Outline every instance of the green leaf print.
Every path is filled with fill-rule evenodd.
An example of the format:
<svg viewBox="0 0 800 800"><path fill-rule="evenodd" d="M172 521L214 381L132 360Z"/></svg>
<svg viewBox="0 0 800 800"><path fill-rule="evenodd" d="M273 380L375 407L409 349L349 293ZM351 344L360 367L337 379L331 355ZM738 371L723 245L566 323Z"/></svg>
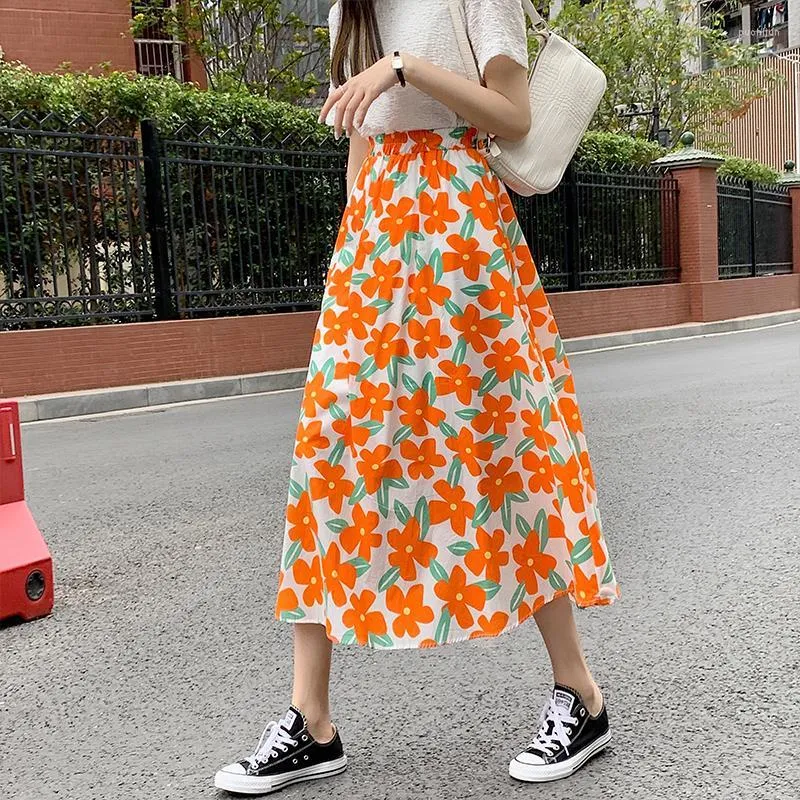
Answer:
<svg viewBox="0 0 800 800"><path fill-rule="evenodd" d="M392 567L382 576L378 584L378 592L384 592L389 588L396 583L400 575L400 569L397 567Z"/></svg>
<svg viewBox="0 0 800 800"><path fill-rule="evenodd" d="M374 357L369 356L361 365L355 380L359 382L364 380L378 370Z"/></svg>
<svg viewBox="0 0 800 800"><path fill-rule="evenodd" d="M430 259L430 265L433 269L435 282L438 284L441 280L443 276L443 259L440 251L437 247L431 254Z"/></svg>
<svg viewBox="0 0 800 800"><path fill-rule="evenodd" d="M530 404L533 408L538 408L538 403L536 399L529 390L526 389L525 393L528 400Z"/></svg>
<svg viewBox="0 0 800 800"><path fill-rule="evenodd" d="M501 517L503 528L510 534L512 529L511 518L511 503L510 498L506 495L501 510Z"/></svg>
<svg viewBox="0 0 800 800"><path fill-rule="evenodd" d="M289 485L289 491L290 495L296 499L300 499L304 493L304 489L301 484L294 480L290 478Z"/></svg>
<svg viewBox="0 0 800 800"><path fill-rule="evenodd" d="M562 340L560 336L556 334L554 344L556 359L561 362L565 357L565 353Z"/></svg>
<svg viewBox="0 0 800 800"><path fill-rule="evenodd" d="M376 497L377 497L377 503L379 511L384 518L387 518L389 514L389 488L386 482L382 482L378 489Z"/></svg>
<svg viewBox="0 0 800 800"><path fill-rule="evenodd" d="M374 247L370 255L370 259L374 261L385 253L390 248L390 239L388 233L384 233L378 238Z"/></svg>
<svg viewBox="0 0 800 800"><path fill-rule="evenodd" d="M302 542L299 540L292 543L285 553L283 566L284 570L289 570L298 559L302 551Z"/></svg>
<svg viewBox="0 0 800 800"><path fill-rule="evenodd" d="M555 378L552 383L555 392L560 392L563 388L567 381L569 376L565 375L562 375Z"/></svg>
<svg viewBox="0 0 800 800"><path fill-rule="evenodd" d="M444 567L434 558L430 560L429 570L436 581L448 581L449 576Z"/></svg>
<svg viewBox="0 0 800 800"><path fill-rule="evenodd" d="M336 534L340 534L344 529L348 527L348 522L344 519L339 518L327 521L326 525L332 532Z"/></svg>
<svg viewBox="0 0 800 800"><path fill-rule="evenodd" d="M550 584L555 590L559 591L563 591L568 588L562 577L558 573L553 570L549 571L548 579Z"/></svg>
<svg viewBox="0 0 800 800"><path fill-rule="evenodd" d="M424 257L418 252L415 255L415 261L417 271L424 269L427 265L428 266L426 261Z"/></svg>
<svg viewBox="0 0 800 800"><path fill-rule="evenodd" d="M602 579L601 583L605 584L608 583L612 583L614 580L614 573L610 563L609 561Z"/></svg>
<svg viewBox="0 0 800 800"><path fill-rule="evenodd" d="M455 302L448 298L445 300L444 305L445 308L450 315L454 317L460 317L464 315L463 310Z"/></svg>
<svg viewBox="0 0 800 800"><path fill-rule="evenodd" d="M458 457L454 457L448 472L447 479L447 483L452 486L457 486L460 482L462 463Z"/></svg>
<svg viewBox="0 0 800 800"><path fill-rule="evenodd" d="M490 498L487 496L481 499L477 504L472 522L472 527L476 528L483 524L489 517L491 513Z"/></svg>
<svg viewBox="0 0 800 800"><path fill-rule="evenodd" d="M552 420L550 402L548 397L542 397L539 406L542 417L542 424L545 429L551 424Z"/></svg>
<svg viewBox="0 0 800 800"><path fill-rule="evenodd" d="M476 583L476 585L485 591L487 600L491 599L501 590L501 585L492 581L487 580L483 580Z"/></svg>
<svg viewBox="0 0 800 800"><path fill-rule="evenodd" d="M372 646L377 647L391 648L393 645L393 641L388 634L378 635L370 632L369 637L369 641Z"/></svg>
<svg viewBox="0 0 800 800"><path fill-rule="evenodd" d="M429 180L426 178L421 181L416 190L415 194L418 199L422 193L426 190L429 185Z"/></svg>
<svg viewBox="0 0 800 800"><path fill-rule="evenodd" d="M479 386L478 395L481 396L491 391L499 382L496 371L493 367L485 373Z"/></svg>
<svg viewBox="0 0 800 800"><path fill-rule="evenodd" d="M530 340L530 338L527 331L525 331L520 338L520 343L523 344L529 344Z"/></svg>
<svg viewBox="0 0 800 800"><path fill-rule="evenodd" d="M402 377L402 382L408 391L413 394L418 391L420 387L412 377L405 373Z"/></svg>
<svg viewBox="0 0 800 800"><path fill-rule="evenodd" d="M513 397L517 400L521 400L521 386L520 371L518 370L512 374L510 381L510 390Z"/></svg>
<svg viewBox="0 0 800 800"><path fill-rule="evenodd" d="M470 420L479 415L482 412L478 409L472 408L462 409L456 411L456 416L462 419L466 420Z"/></svg>
<svg viewBox="0 0 800 800"><path fill-rule="evenodd" d="M329 465L334 467L338 465L345 451L345 443L344 439L339 439L338 441L331 451L328 459Z"/></svg>
<svg viewBox="0 0 800 800"><path fill-rule="evenodd" d="M512 613L517 611L521 605L526 594L525 583L519 583L511 599L510 609Z"/></svg>
<svg viewBox="0 0 800 800"><path fill-rule="evenodd" d="M411 517L411 513L407 506L406 506L399 500L395 500L394 507L394 511L401 524L405 525Z"/></svg>
<svg viewBox="0 0 800 800"><path fill-rule="evenodd" d="M366 494L366 485L363 477L359 477L356 483L352 494L348 502L352 506L359 502Z"/></svg>
<svg viewBox="0 0 800 800"><path fill-rule="evenodd" d="M531 529L531 527L527 520L521 515L517 513L516 518L516 525L518 533L524 538L528 538L527 537Z"/></svg>
<svg viewBox="0 0 800 800"><path fill-rule="evenodd" d="M350 559L347 563L351 565L355 568L357 576L361 576L370 569L370 563L366 560L360 557L355 557L357 558Z"/></svg>
<svg viewBox="0 0 800 800"><path fill-rule="evenodd" d="M483 293L491 288L484 284L472 284L461 289L461 292L471 297L477 297Z"/></svg>
<svg viewBox="0 0 800 800"><path fill-rule="evenodd" d="M465 240L471 239L474 233L475 227L475 218L471 211L465 214L463 225L460 231L460 236Z"/></svg>
<svg viewBox="0 0 800 800"><path fill-rule="evenodd" d="M379 314L384 312L392 306L392 301L380 298L376 298L368 304L369 307L378 308Z"/></svg>
<svg viewBox="0 0 800 800"><path fill-rule="evenodd" d="M548 450L551 460L555 463L559 465L565 465L566 461L559 451L555 447L551 446Z"/></svg>
<svg viewBox="0 0 800 800"><path fill-rule="evenodd" d="M335 360L331 357L325 361L321 368L324 377L323 380L323 385L326 387L333 381L335 373Z"/></svg>
<svg viewBox="0 0 800 800"><path fill-rule="evenodd" d="M398 362L407 365L415 365L416 362L414 360L411 356L396 356Z"/></svg>
<svg viewBox="0 0 800 800"><path fill-rule="evenodd" d="M505 251L501 248L499 248L494 251L486 268L487 272L495 271L507 265L507 261Z"/></svg>
<svg viewBox="0 0 800 800"><path fill-rule="evenodd" d="M511 247L514 248L519 245L523 238L523 234L520 226L516 220L513 220L509 225L507 232Z"/></svg>
<svg viewBox="0 0 800 800"><path fill-rule="evenodd" d="M501 313L497 313L489 316L488 319L495 319L501 322L502 327L505 328L513 323L513 318L505 314Z"/></svg>
<svg viewBox="0 0 800 800"><path fill-rule="evenodd" d="M549 536L549 524L546 509L540 509L535 518L534 523L534 529L539 536L540 544L540 550L543 551L547 543Z"/></svg>
<svg viewBox="0 0 800 800"><path fill-rule="evenodd" d="M470 552L474 549L474 545L470 542L465 540L458 541L448 546L448 550L456 556L462 556Z"/></svg>
<svg viewBox="0 0 800 800"><path fill-rule="evenodd" d="M451 618L450 612L445 609L442 613L435 632L434 638L437 643L441 644L447 641L449 633Z"/></svg>
<svg viewBox="0 0 800 800"><path fill-rule="evenodd" d="M460 139L466 134L468 128L464 126L450 130L449 134L451 138Z"/></svg>
<svg viewBox="0 0 800 800"><path fill-rule="evenodd" d="M447 437L457 437L458 433L453 427L446 422L447 421L442 420L438 426L440 431Z"/></svg>
<svg viewBox="0 0 800 800"><path fill-rule="evenodd" d="M529 498L525 491L519 491L517 492L513 492L508 494L507 496L511 501L516 502L527 502Z"/></svg>
<svg viewBox="0 0 800 800"><path fill-rule="evenodd" d="M351 267L355 260L354 254L350 250L344 249L339 253L339 263L346 267Z"/></svg>
<svg viewBox="0 0 800 800"><path fill-rule="evenodd" d="M351 283L354 285L359 285L368 279L369 273L364 272L360 272L351 276Z"/></svg>
<svg viewBox="0 0 800 800"><path fill-rule="evenodd" d="M582 452L581 444L576 433L571 430L569 432L570 440L574 454L579 457Z"/></svg>
<svg viewBox="0 0 800 800"><path fill-rule="evenodd" d="M342 637L339 644L345 645L354 644L356 641L356 636L354 630L348 630Z"/></svg>
<svg viewBox="0 0 800 800"><path fill-rule="evenodd" d="M398 362L397 357L392 357L389 362L387 369L387 373L388 379L390 383L393 387L397 387L398 381Z"/></svg>
<svg viewBox="0 0 800 800"><path fill-rule="evenodd" d="M500 434L490 434L479 441L482 443L488 443L492 445L495 449L505 443L507 439L507 436Z"/></svg>
<svg viewBox="0 0 800 800"><path fill-rule="evenodd" d="M401 260L404 264L409 265L412 263L412 258L414 245L414 241L408 233L403 239L400 246L400 256Z"/></svg>
<svg viewBox="0 0 800 800"><path fill-rule="evenodd" d="M557 493L558 501L560 506L563 505L564 501L564 495L563 488L559 485L557 489Z"/></svg>
<svg viewBox="0 0 800 800"><path fill-rule="evenodd" d="M413 431L412 427L409 425L403 425L396 431L392 439L392 444L396 446L407 439L412 435Z"/></svg>
<svg viewBox="0 0 800 800"><path fill-rule="evenodd" d="M468 170L474 174L479 177L483 177L486 173L485 168L480 165L476 164L472 164L467 167Z"/></svg>
<svg viewBox="0 0 800 800"><path fill-rule="evenodd" d="M328 410L332 417L337 420L342 420L346 419L346 412L339 406L335 403L331 403L328 407Z"/></svg>
<svg viewBox="0 0 800 800"><path fill-rule="evenodd" d="M469 192L469 186L460 178L456 175L454 175L450 178L450 182L455 189L459 192Z"/></svg>
<svg viewBox="0 0 800 800"><path fill-rule="evenodd" d="M425 539L429 531L430 525L430 517L428 503L426 497L420 497L415 506L414 515L420 526L420 538Z"/></svg>
<svg viewBox="0 0 800 800"><path fill-rule="evenodd" d="M323 301L321 305L321 311L325 311L336 305L338 299L334 296L327 296Z"/></svg>
<svg viewBox="0 0 800 800"><path fill-rule="evenodd" d="M384 482L391 488L405 489L409 488L409 483L405 477L393 478L384 478Z"/></svg>
<svg viewBox="0 0 800 800"><path fill-rule="evenodd" d="M456 366L461 366L464 362L467 351L467 343L465 339L459 335L458 340L453 352L453 361Z"/></svg>
<svg viewBox="0 0 800 800"><path fill-rule="evenodd" d="M587 537L583 537L576 542L573 547L571 553L571 560L574 565L578 565L588 560L592 555L592 551L591 540Z"/></svg>
<svg viewBox="0 0 800 800"><path fill-rule="evenodd" d="M515 449L515 456L520 456L531 449L536 446L536 440L531 437L527 437L522 439Z"/></svg>
<svg viewBox="0 0 800 800"><path fill-rule="evenodd" d="M430 404L435 403L437 395L435 380L432 372L427 372L423 379L423 387L427 392Z"/></svg>
<svg viewBox="0 0 800 800"><path fill-rule="evenodd" d="M297 621L305 617L305 612L301 608L297 608L292 610L282 612L280 617L282 621L288 622L292 622Z"/></svg>

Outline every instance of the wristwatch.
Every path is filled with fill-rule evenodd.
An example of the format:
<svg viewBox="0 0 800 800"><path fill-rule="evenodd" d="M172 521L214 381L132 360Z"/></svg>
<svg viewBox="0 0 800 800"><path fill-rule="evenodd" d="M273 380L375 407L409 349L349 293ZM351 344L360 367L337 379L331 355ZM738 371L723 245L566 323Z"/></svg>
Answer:
<svg viewBox="0 0 800 800"><path fill-rule="evenodd" d="M394 51L393 57L391 61L391 66L396 72L401 86L406 87L406 82L403 70L404 64L399 51Z"/></svg>

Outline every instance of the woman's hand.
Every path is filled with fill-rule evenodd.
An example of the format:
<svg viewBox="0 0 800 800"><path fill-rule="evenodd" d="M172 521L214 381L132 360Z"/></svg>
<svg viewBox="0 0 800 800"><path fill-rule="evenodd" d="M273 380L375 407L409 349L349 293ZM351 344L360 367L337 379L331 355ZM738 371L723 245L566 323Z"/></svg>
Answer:
<svg viewBox="0 0 800 800"><path fill-rule="evenodd" d="M354 76L330 93L320 113L319 121L323 123L334 104L336 108L334 130L337 138L341 136L343 129L351 136L354 128L360 128L372 103L389 88L399 82L397 74L391 65L391 58L386 55L366 70Z"/></svg>

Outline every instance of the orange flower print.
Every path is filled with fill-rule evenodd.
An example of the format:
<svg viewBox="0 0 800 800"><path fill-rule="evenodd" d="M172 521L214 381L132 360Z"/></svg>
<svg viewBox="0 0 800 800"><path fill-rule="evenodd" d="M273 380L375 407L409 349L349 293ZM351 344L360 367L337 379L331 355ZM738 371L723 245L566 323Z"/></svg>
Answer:
<svg viewBox="0 0 800 800"><path fill-rule="evenodd" d="M490 442L480 442L476 441L472 432L468 427L461 427L456 437L448 437L444 443L456 454L462 463L472 475L476 476L480 474L481 468L480 461L486 461L490 459L494 448Z"/></svg>
<svg viewBox="0 0 800 800"><path fill-rule="evenodd" d="M599 591L598 586L598 579L596 574L592 574L590 578L586 577L579 567L575 566L575 575L574 588L576 600L579 606L584 606L590 604L597 596Z"/></svg>
<svg viewBox="0 0 800 800"><path fill-rule="evenodd" d="M487 317L481 320L480 310L475 304L471 304L466 307L462 316L456 316L452 318L452 326L460 332L472 349L479 353L483 353L488 349L487 338L494 340L498 335L502 327L501 321Z"/></svg>
<svg viewBox="0 0 800 800"><path fill-rule="evenodd" d="M278 616L285 611L293 611L298 607L299 603L296 593L292 588L284 588L279 591L276 606L276 613Z"/></svg>
<svg viewBox="0 0 800 800"><path fill-rule="evenodd" d="M521 417L524 424L522 431L525 437L534 439L535 445L538 450L547 452L549 448L557 443L556 437L544 430L542 415L538 408L526 409L521 412Z"/></svg>
<svg viewBox="0 0 800 800"><path fill-rule="evenodd" d="M376 215L381 216L383 213L383 205L385 201L389 201L394 196L395 182L384 174L379 174L378 178L371 182L368 192L369 199Z"/></svg>
<svg viewBox="0 0 800 800"><path fill-rule="evenodd" d="M595 522L590 526L585 518L580 520L579 529L582 535L590 539L594 563L598 567L606 563L607 558L601 542L601 533L599 524Z"/></svg>
<svg viewBox="0 0 800 800"><path fill-rule="evenodd" d="M351 273L361 271L364 267L368 258L371 254L375 247L375 242L370 239L370 234L368 230L365 230L361 233L358 246L354 256L355 260L351 267Z"/></svg>
<svg viewBox="0 0 800 800"><path fill-rule="evenodd" d="M433 304L443 306L445 301L451 296L451 289L441 285L436 282L434 270L430 265L426 265L420 271L413 273L409 276L409 301L415 304L420 314L427 316L432 313Z"/></svg>
<svg viewBox="0 0 800 800"><path fill-rule="evenodd" d="M453 164L444 157L444 153L436 150L432 150L422 154L422 163L420 167L420 175L422 180L427 180L430 188L437 190L441 188L443 180L448 183L451 177L456 174L457 169Z"/></svg>
<svg viewBox="0 0 800 800"><path fill-rule="evenodd" d="M409 131L408 135L413 143L410 152L415 153L420 153L440 147L443 142L443 137L439 134L426 130L419 131Z"/></svg>
<svg viewBox="0 0 800 800"><path fill-rule="evenodd" d="M478 528L476 532L476 547L465 555L465 565L474 575L479 576L485 573L486 579L495 582L500 581L502 567L509 563L509 552L504 548L505 534L504 529L498 529L489 535L484 529Z"/></svg>
<svg viewBox="0 0 800 800"><path fill-rule="evenodd" d="M340 541L342 546L347 553L351 553L358 548L357 556L369 561L372 550L380 546L383 537L377 530L380 519L378 513L374 511L364 511L359 503L353 507L352 520L353 524L343 529L340 535Z"/></svg>
<svg viewBox="0 0 800 800"><path fill-rule="evenodd" d="M403 468L396 459L388 459L391 449L390 445L379 445L371 451L364 448L359 453L360 457L356 464L358 472L364 479L367 492L371 494L377 492L384 479L399 478L403 476Z"/></svg>
<svg viewBox="0 0 800 800"><path fill-rule="evenodd" d="M490 284L490 288L482 292L478 297L478 302L485 308L490 311L502 313L508 316L513 316L515 307L514 288L512 283L499 272L501 271L497 270L491 273Z"/></svg>
<svg viewBox="0 0 800 800"><path fill-rule="evenodd" d="M411 338L417 341L414 347L414 353L417 358L436 357L441 349L449 347L452 341L450 336L441 333L441 320L437 317L432 317L423 324L418 319L411 319L408 324L408 332Z"/></svg>
<svg viewBox="0 0 800 800"><path fill-rule="evenodd" d="M435 378L437 394L443 396L454 393L458 402L467 407L471 402L473 393L479 388L481 380L478 376L472 375L469 364L456 365L452 360L446 360L439 363L439 369L443 374Z"/></svg>
<svg viewBox="0 0 800 800"><path fill-rule="evenodd" d="M397 637L401 638L407 635L417 637L420 633L420 624L426 624L432 622L434 618L434 613L431 607L424 605L423 599L424 593L424 588L422 584L416 584L405 593L396 585L389 588L386 597L386 606L396 617L392 625L392 630Z"/></svg>
<svg viewBox="0 0 800 800"><path fill-rule="evenodd" d="M424 440L418 445L410 439L403 440L400 447L401 456L407 461L409 477L415 480L422 478L430 478L434 473L435 468L442 466L446 463L446 458L437 452L435 438L429 438Z"/></svg>
<svg viewBox="0 0 800 800"><path fill-rule="evenodd" d="M516 213L510 198L507 192L504 191L499 193L498 202L500 217L506 225L515 219Z"/></svg>
<svg viewBox="0 0 800 800"><path fill-rule="evenodd" d="M480 480L478 484L478 489L482 496L489 496L491 510L498 510L502 505L506 494L521 491L523 487L522 479L520 473L516 471L509 472L513 464L513 459L509 457L502 457L497 464L488 464L484 470L486 477Z"/></svg>
<svg viewBox="0 0 800 800"><path fill-rule="evenodd" d="M467 240L456 234L452 234L447 239L447 243L453 250L443 253L443 267L445 271L462 271L471 281L476 281L482 268L489 264L490 254L481 248L479 240L475 238Z"/></svg>
<svg viewBox="0 0 800 800"><path fill-rule="evenodd" d="M308 457L314 457L317 450L323 450L328 448L330 444L330 440L322 434L322 424L321 420L312 420L308 425L304 425L301 420L299 424L296 437L295 455L299 458Z"/></svg>
<svg viewBox="0 0 800 800"><path fill-rule="evenodd" d="M369 429L358 425L353 425L353 417L349 415L342 419L337 419L332 422L332 428L344 441L345 446L351 448L355 446L363 446L368 441L370 434Z"/></svg>
<svg viewBox="0 0 800 800"><path fill-rule="evenodd" d="M336 399L336 394L324 388L323 384L325 377L322 372L318 372L315 376L308 381L305 388L303 402L302 406L304 415L308 418L312 418L316 416L317 408L327 409Z"/></svg>
<svg viewBox="0 0 800 800"><path fill-rule="evenodd" d="M388 233L390 244L396 246L400 244L408 233L419 231L419 214L412 212L415 207L415 201L409 197L403 197L396 203L388 203L386 210L386 215L380 222L380 230L384 233Z"/></svg>
<svg viewBox="0 0 800 800"><path fill-rule="evenodd" d="M344 319L349 323L349 328L357 339L362 340L367 339L367 326L374 326L378 315L378 308L363 305L363 300L359 294L353 293L350 297L350 302L348 312Z"/></svg>
<svg viewBox="0 0 800 800"><path fill-rule="evenodd" d="M364 645L368 642L370 633L381 636L386 634L387 628L384 616L380 611L369 611L376 600L376 594L370 590L365 590L359 595L353 593L350 598L350 608L345 611L342 617L343 624L354 631L357 642Z"/></svg>
<svg viewBox="0 0 800 800"><path fill-rule="evenodd" d="M475 505L466 501L466 489L461 486L452 486L445 480L440 480L435 483L433 488L442 499L432 499L429 503L430 520L433 525L447 522L455 533L461 536L465 536L466 522L474 516Z"/></svg>
<svg viewBox="0 0 800 800"><path fill-rule="evenodd" d="M401 396L397 402L399 407L403 412L399 418L401 425L409 425L415 435L422 436L428 434L428 425L438 426L441 421L445 419L445 412L429 404L429 398L426 390L421 388L414 392L411 397Z"/></svg>
<svg viewBox="0 0 800 800"><path fill-rule="evenodd" d="M441 192L434 197L425 191L419 197L420 210L425 218L424 227L426 232L431 235L444 233L448 229L448 224L459 220L459 213L450 206L447 192Z"/></svg>
<svg viewBox="0 0 800 800"><path fill-rule="evenodd" d="M342 561L342 555L336 542L331 543L322 561L322 571L325 581L325 587L328 591L328 595L336 606L342 607L348 599L344 588L351 589L356 585L356 568L351 564Z"/></svg>
<svg viewBox="0 0 800 800"><path fill-rule="evenodd" d="M387 323L383 328L370 330L371 341L365 345L365 352L374 357L375 362L379 369L385 369L393 356L407 356L409 352L408 343L403 339L397 337L401 330L399 325L395 323Z"/></svg>
<svg viewBox="0 0 800 800"><path fill-rule="evenodd" d="M557 480L563 491L565 497L574 511L581 513L585 511L585 503L583 489L578 462L574 455L564 465L554 464L554 469Z"/></svg>
<svg viewBox="0 0 800 800"><path fill-rule="evenodd" d="M351 231L355 232L361 229L363 225L367 207L366 198L362 195L359 197L354 197L347 206L344 215L345 224L349 225Z"/></svg>
<svg viewBox="0 0 800 800"><path fill-rule="evenodd" d="M327 284L327 291L329 295L335 299L335 305L345 307L348 305L348 300L351 289L351 269L347 268L345 269L333 267L328 271Z"/></svg>
<svg viewBox="0 0 800 800"><path fill-rule="evenodd" d="M530 530L524 543L515 545L512 552L514 560L518 566L515 575L518 582L524 584L526 592L531 595L536 594L538 589L538 580L537 576L544 580L548 577L550 571L556 568L557 562L554 557L541 551L539 537L535 530Z"/></svg>
<svg viewBox="0 0 800 800"><path fill-rule="evenodd" d="M305 586L302 597L306 606L321 604L323 599L323 586L320 557L316 555L310 564L301 559L295 562L292 572L295 583L299 586Z"/></svg>
<svg viewBox="0 0 800 800"><path fill-rule="evenodd" d="M490 619L485 615L480 615L477 621L479 628L470 635L470 639L486 637L496 636L504 631L509 621L509 615L501 611L496 611Z"/></svg>
<svg viewBox="0 0 800 800"><path fill-rule="evenodd" d="M432 543L421 539L421 533L418 520L410 516L402 530L392 529L387 534L387 540L393 551L388 555L388 562L390 566L399 568L401 578L406 581L417 581L417 564L426 569L430 566L431 559L436 557L439 549Z"/></svg>
<svg viewBox="0 0 800 800"><path fill-rule="evenodd" d="M553 490L555 482L555 475L552 463L548 456L539 456L535 450L530 450L523 454L522 462L524 468L529 475L528 485L533 493L544 492L550 494Z"/></svg>
<svg viewBox="0 0 800 800"><path fill-rule="evenodd" d="M353 415L358 418L368 417L371 421L383 422L386 414L392 409L394 404L392 400L388 398L391 386L387 383L374 384L365 379L360 384L361 396L351 400L350 408Z"/></svg>
<svg viewBox="0 0 800 800"><path fill-rule="evenodd" d="M568 428L574 433L583 432L583 427L578 406L572 398L568 397L563 397L558 402L558 408Z"/></svg>
<svg viewBox="0 0 800 800"><path fill-rule="evenodd" d="M584 450L580 454L579 459L581 467L581 473L585 484L589 486L594 491L596 491L594 476L590 461L589 452Z"/></svg>
<svg viewBox="0 0 800 800"><path fill-rule="evenodd" d="M492 353L487 355L484 359L484 363L488 370L494 368L500 381L508 381L517 370L525 372L527 368L527 361L519 354L520 344L516 340L510 339L505 341L494 341L491 346Z"/></svg>
<svg viewBox="0 0 800 800"><path fill-rule="evenodd" d="M482 226L488 230L492 230L496 227L498 220L498 210L497 205L488 198L485 192L483 185L479 182L475 182L469 191L459 193L458 198L464 205L468 207L476 219Z"/></svg>
<svg viewBox="0 0 800 800"><path fill-rule="evenodd" d="M329 596L337 607L343 606L346 601L345 588L351 589L355 586L357 575L354 565L342 561L340 550L337 544L333 542L329 546L322 563L322 567L325 583Z"/></svg>
<svg viewBox="0 0 800 800"><path fill-rule="evenodd" d="M345 497L351 496L355 483L345 477L345 467L341 465L331 466L326 460L318 460L313 464L320 477L311 477L309 483L312 500L320 500L325 499L336 513L340 513Z"/></svg>
<svg viewBox="0 0 800 800"><path fill-rule="evenodd" d="M372 274L362 283L360 287L364 294L369 297L377 296L381 299L391 301L395 289L401 288L404 284L404 279L398 276L402 266L401 260L393 260L385 262L378 258L372 264Z"/></svg>
<svg viewBox="0 0 800 800"><path fill-rule="evenodd" d="M346 343L349 318L349 314L346 309L341 311L331 308L324 312L323 317L323 342L326 344L335 344L342 345Z"/></svg>
<svg viewBox="0 0 800 800"><path fill-rule="evenodd" d="M474 428L481 433L485 434L491 429L493 434L500 435L507 435L508 425L514 422L516 416L515 412L511 411L512 399L510 395L495 396L487 393L483 398L483 405L484 411L474 417L471 422Z"/></svg>
<svg viewBox="0 0 800 800"><path fill-rule="evenodd" d="M480 587L476 585L467 586L466 581L467 577L465 572L460 566L455 565L448 580L439 580L433 588L437 596L444 601L446 609L456 621L459 627L466 630L472 626L474 621L473 615L469 608L481 610L485 607L486 597L485 591Z"/></svg>
<svg viewBox="0 0 800 800"><path fill-rule="evenodd" d="M339 252L343 250L348 238L348 230L347 226L343 220L339 227L337 237L335 244L335 251Z"/></svg>
<svg viewBox="0 0 800 800"><path fill-rule="evenodd" d="M317 549L316 536L318 531L316 518L312 509L311 499L308 492L303 492L296 504L288 503L287 508L287 535L291 542L300 541L303 551L311 552Z"/></svg>

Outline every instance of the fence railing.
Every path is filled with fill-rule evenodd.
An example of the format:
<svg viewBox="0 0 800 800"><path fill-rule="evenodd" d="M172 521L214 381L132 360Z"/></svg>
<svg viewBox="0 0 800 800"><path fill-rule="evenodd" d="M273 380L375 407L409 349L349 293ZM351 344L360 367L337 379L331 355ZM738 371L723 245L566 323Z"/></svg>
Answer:
<svg viewBox="0 0 800 800"><path fill-rule="evenodd" d="M791 201L787 188L779 186L763 186L750 181L720 177L718 184L719 238L719 278L751 277L792 272L792 260Z"/></svg>

